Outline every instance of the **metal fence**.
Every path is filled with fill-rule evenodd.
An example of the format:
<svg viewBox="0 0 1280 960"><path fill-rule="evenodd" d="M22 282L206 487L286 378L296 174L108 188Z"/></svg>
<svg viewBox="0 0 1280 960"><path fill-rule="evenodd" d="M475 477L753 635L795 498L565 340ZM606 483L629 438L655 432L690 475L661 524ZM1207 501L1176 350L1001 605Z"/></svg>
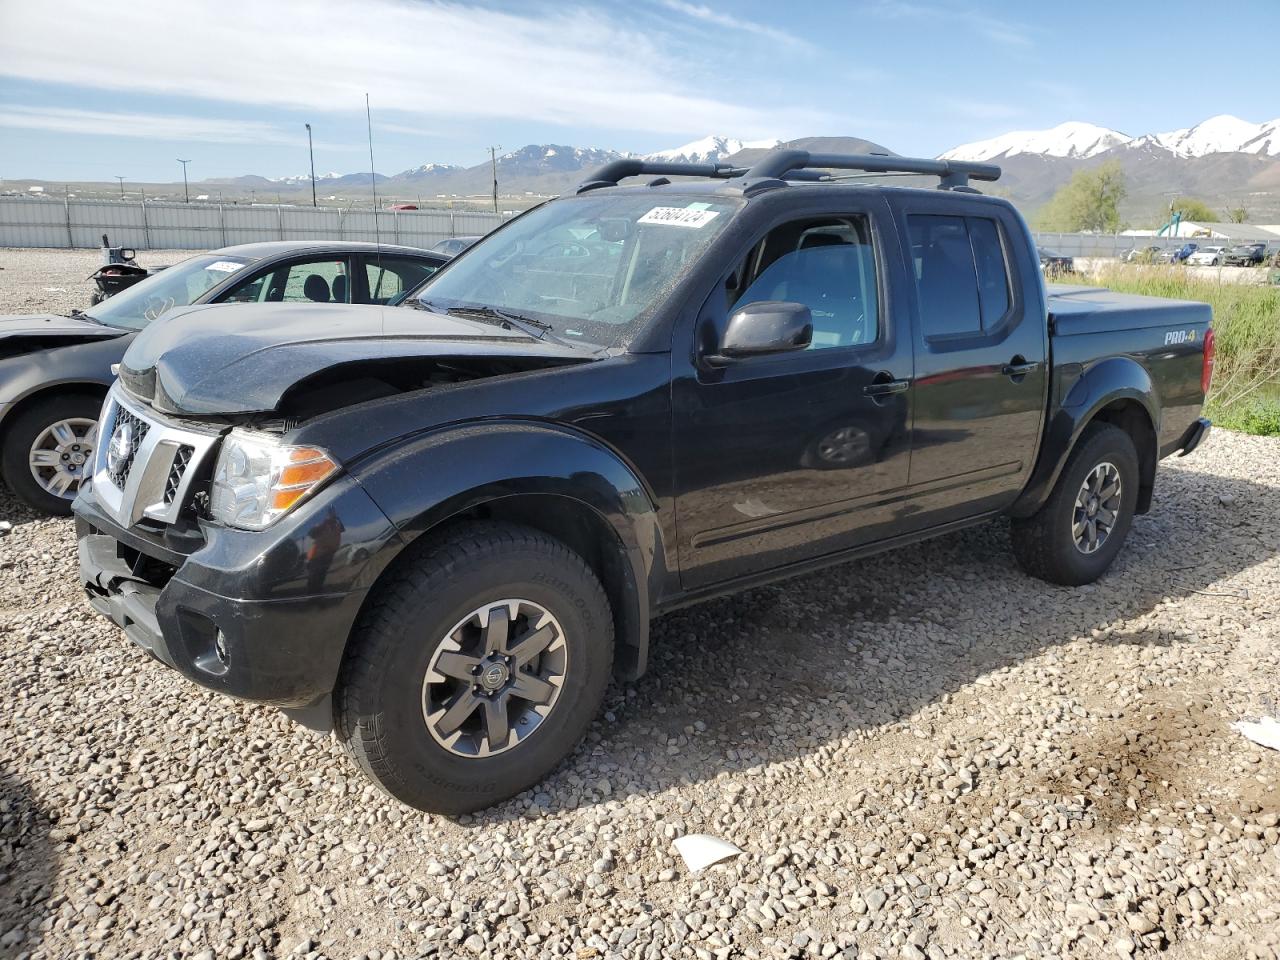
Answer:
<svg viewBox="0 0 1280 960"><path fill-rule="evenodd" d="M1061 233L1034 232L1033 236L1038 247L1064 256L1083 257L1119 257L1135 248L1141 250L1152 246L1164 249L1179 249L1189 242L1194 242L1203 247L1210 245L1231 246L1231 241L1201 237L1191 238L1186 236L1176 237L1136 236L1115 234Z"/></svg>
<svg viewBox="0 0 1280 960"><path fill-rule="evenodd" d="M330 240L381 241L425 248L452 236L483 235L502 223L509 215L455 210L383 211L254 204L250 205L62 199L0 198L0 247L98 248L105 232L113 245L145 250L176 249L204 250L242 243L277 240Z"/></svg>

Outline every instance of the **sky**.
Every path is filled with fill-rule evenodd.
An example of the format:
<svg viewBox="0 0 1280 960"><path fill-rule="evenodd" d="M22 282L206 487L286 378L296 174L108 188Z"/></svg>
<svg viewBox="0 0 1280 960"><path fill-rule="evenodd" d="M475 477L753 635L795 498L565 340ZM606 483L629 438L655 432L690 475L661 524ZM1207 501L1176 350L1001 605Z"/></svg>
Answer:
<svg viewBox="0 0 1280 960"><path fill-rule="evenodd" d="M961 0L746 0L732 4L686 0L453 2L446 0L140 0L103 5L101 0L0 0L0 179L176 181L187 158L191 180L251 173L282 177L308 173L306 122L313 124L316 173L368 170L365 93L371 101L376 168L387 175L431 161L472 166L488 159L488 147L551 143L649 153L712 134L748 139L843 135L864 137L903 154L932 156L963 142L1080 119L1134 134L1181 128L1223 112L1256 122L1280 117L1280 90L1274 79L1280 0L1125 2L965 2Z"/></svg>

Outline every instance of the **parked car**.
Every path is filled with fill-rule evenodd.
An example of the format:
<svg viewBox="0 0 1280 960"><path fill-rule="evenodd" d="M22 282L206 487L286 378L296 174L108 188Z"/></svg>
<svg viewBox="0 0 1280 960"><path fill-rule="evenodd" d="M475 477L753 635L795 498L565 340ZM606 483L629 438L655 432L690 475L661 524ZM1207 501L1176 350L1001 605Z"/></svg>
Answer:
<svg viewBox="0 0 1280 960"><path fill-rule="evenodd" d="M1217 266L1221 264L1226 250L1224 245L1202 247L1190 255L1187 259L1188 264L1200 266Z"/></svg>
<svg viewBox="0 0 1280 960"><path fill-rule="evenodd" d="M66 515L96 446L95 424L106 392L114 377L112 371L139 330L174 308L195 304L231 302L383 303L415 285L448 260L446 256L412 248L349 242L285 241L232 246L194 256L71 316L0 316L0 473L11 491L32 508L45 513Z"/></svg>
<svg viewBox="0 0 1280 960"><path fill-rule="evenodd" d="M431 249L434 252L450 256L456 256L480 240L481 236L459 236L445 239L436 243Z"/></svg>
<svg viewBox="0 0 1280 960"><path fill-rule="evenodd" d="M1262 264L1265 257L1266 243L1246 243L1236 245L1227 250L1223 258L1224 264L1230 266L1257 266Z"/></svg>
<svg viewBox="0 0 1280 960"><path fill-rule="evenodd" d="M1037 249L1041 271L1048 277L1056 277L1074 272L1074 261L1072 257L1059 254L1042 248Z"/></svg>
<svg viewBox="0 0 1280 960"><path fill-rule="evenodd" d="M1163 249L1155 260L1160 263L1176 264L1185 262L1188 257L1198 249L1197 243L1187 243L1180 247L1172 247Z"/></svg>
<svg viewBox="0 0 1280 960"><path fill-rule="evenodd" d="M81 580L93 605L153 656L203 687L288 709L295 718L336 732L364 773L409 806L452 813L476 810L530 787L557 765L586 732L612 674L635 679L646 669L651 618L700 600L1007 515L1016 559L1029 573L1055 584L1089 584L1112 565L1135 515L1149 511L1159 458L1196 449L1210 429L1200 414L1213 364L1210 306L1042 283L1030 231L1010 202L967 191L968 180L999 177L993 165L773 150L739 177L719 166L622 160L596 171L585 185L506 224L429 281L406 308L256 305L192 307L145 331L130 345L100 420L104 443L75 504ZM943 190L813 181L816 168L938 174Z"/></svg>

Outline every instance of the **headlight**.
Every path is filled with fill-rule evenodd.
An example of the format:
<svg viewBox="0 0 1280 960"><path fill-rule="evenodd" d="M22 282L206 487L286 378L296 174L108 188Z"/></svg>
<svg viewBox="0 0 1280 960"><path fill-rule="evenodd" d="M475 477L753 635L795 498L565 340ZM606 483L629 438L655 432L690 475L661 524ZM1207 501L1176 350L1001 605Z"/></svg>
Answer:
<svg viewBox="0 0 1280 960"><path fill-rule="evenodd" d="M244 529L260 530L270 525L307 497L337 470L336 464L322 449L282 444L270 437L234 429L223 441L215 468L210 494L210 512L213 518L227 525Z"/></svg>

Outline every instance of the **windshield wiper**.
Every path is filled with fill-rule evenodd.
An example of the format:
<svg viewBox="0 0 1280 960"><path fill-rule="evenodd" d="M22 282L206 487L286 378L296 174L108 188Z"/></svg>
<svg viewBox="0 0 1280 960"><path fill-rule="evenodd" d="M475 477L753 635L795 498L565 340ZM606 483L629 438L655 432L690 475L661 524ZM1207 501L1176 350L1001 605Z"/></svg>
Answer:
<svg viewBox="0 0 1280 960"><path fill-rule="evenodd" d="M72 308L69 314L70 318L81 320L87 320L91 322L103 325L101 321L84 311L78 308Z"/></svg>
<svg viewBox="0 0 1280 960"><path fill-rule="evenodd" d="M517 329L536 339L549 339L562 345L569 345L554 334L552 325L542 321L512 313L486 305L465 305L448 308L445 312L449 315L458 315L483 320L495 320L508 327Z"/></svg>

